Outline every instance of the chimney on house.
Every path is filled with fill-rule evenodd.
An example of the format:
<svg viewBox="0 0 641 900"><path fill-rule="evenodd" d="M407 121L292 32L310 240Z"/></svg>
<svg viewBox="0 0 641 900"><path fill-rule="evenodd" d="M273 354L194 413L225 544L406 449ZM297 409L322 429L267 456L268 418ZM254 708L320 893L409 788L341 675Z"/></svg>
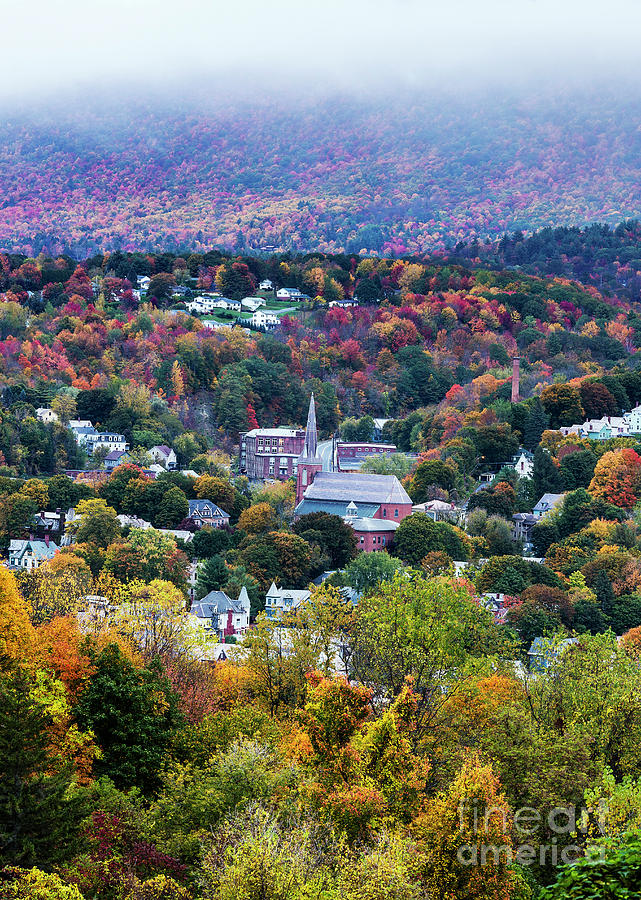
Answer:
<svg viewBox="0 0 641 900"><path fill-rule="evenodd" d="M520 398L519 390L520 386L520 357L516 356L513 360L511 399L511 403L518 403Z"/></svg>

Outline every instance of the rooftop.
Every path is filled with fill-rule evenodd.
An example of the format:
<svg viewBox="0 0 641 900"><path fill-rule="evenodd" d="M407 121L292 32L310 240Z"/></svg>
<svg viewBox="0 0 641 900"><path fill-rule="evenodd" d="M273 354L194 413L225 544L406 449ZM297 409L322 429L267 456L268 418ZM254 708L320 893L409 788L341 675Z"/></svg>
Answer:
<svg viewBox="0 0 641 900"><path fill-rule="evenodd" d="M244 434L245 437L294 437L301 434L303 428L287 427L276 428L256 428Z"/></svg>
<svg viewBox="0 0 641 900"><path fill-rule="evenodd" d="M399 526L398 522L385 519L377 519L371 518L363 518L347 519L347 523L356 531L361 532L394 532Z"/></svg>
<svg viewBox="0 0 641 900"><path fill-rule="evenodd" d="M348 503L352 500L358 503L375 503L379 505L386 503L412 504L411 499L396 476L372 474L320 472L315 475L313 483L307 487L304 496L304 500L343 500Z"/></svg>

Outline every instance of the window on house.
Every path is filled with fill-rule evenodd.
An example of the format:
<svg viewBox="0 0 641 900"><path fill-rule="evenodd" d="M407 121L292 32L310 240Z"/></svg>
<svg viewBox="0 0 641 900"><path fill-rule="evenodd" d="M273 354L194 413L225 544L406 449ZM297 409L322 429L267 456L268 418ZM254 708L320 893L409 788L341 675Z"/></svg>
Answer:
<svg viewBox="0 0 641 900"><path fill-rule="evenodd" d="M398 517L399 516L399 512L398 509L395 509L395 514L394 512L395 517Z"/></svg>
<svg viewBox="0 0 641 900"><path fill-rule="evenodd" d="M363 544L364 542L364 538L362 535L360 538L360 543Z"/></svg>

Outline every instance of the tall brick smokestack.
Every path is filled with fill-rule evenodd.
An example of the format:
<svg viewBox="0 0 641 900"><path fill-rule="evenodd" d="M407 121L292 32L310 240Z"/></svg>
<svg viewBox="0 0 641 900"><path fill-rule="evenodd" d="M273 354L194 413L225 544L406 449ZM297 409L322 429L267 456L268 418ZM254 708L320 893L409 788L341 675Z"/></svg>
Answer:
<svg viewBox="0 0 641 900"><path fill-rule="evenodd" d="M520 398L519 393L520 371L520 357L513 357L512 385L511 396L511 403L518 403Z"/></svg>

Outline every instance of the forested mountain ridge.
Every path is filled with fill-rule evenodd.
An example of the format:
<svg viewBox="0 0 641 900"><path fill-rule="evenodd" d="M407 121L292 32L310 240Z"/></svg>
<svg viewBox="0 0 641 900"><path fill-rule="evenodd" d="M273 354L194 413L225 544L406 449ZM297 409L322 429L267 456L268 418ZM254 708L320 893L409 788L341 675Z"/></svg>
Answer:
<svg viewBox="0 0 641 900"><path fill-rule="evenodd" d="M600 221L615 224L624 217L640 215L638 99L623 92L618 96L541 95L518 100L497 93L460 100L409 95L403 106L386 97L358 101L341 96L261 102L210 100L180 108L151 101L126 109L104 106L40 110L36 117L8 116L0 141L0 245L34 254L68 252L82 257L100 249L225 248L240 251L270 246L278 250L377 251L399 255L451 248L460 240L484 239L517 230Z"/></svg>

